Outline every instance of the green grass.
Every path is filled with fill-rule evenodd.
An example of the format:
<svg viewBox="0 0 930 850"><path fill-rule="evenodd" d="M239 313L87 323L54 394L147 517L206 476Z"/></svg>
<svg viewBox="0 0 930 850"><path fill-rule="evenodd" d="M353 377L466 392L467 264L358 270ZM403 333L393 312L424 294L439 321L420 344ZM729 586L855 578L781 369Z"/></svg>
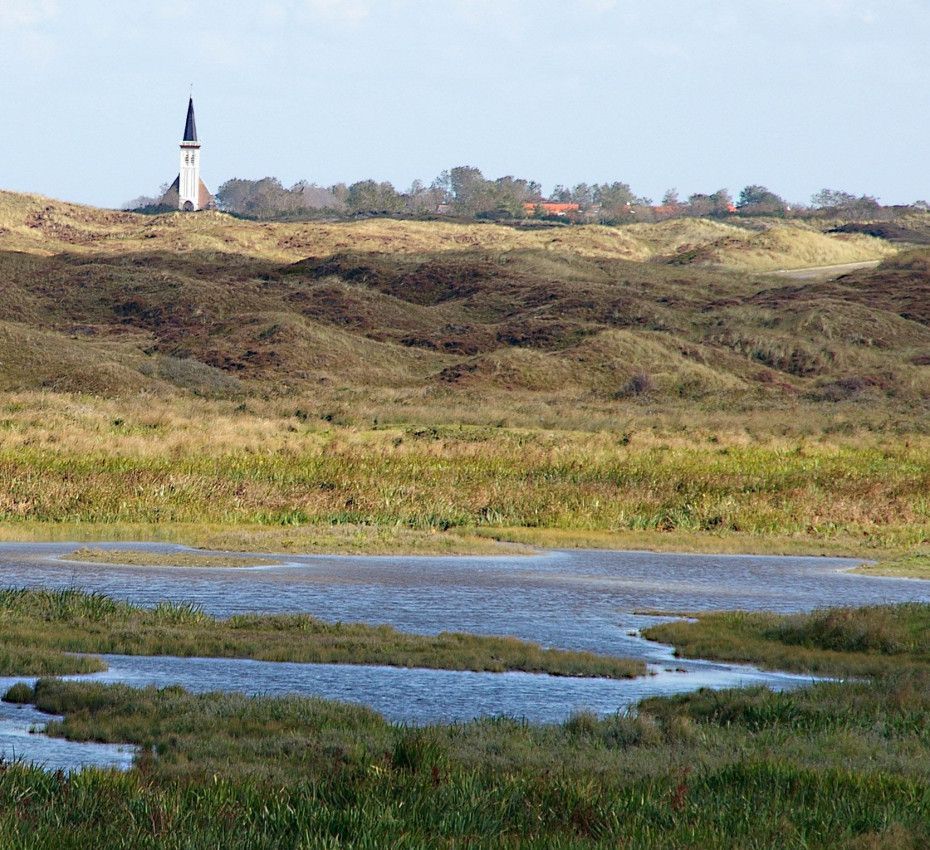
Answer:
<svg viewBox="0 0 930 850"><path fill-rule="evenodd" d="M691 621L676 621L651 627L644 631L646 638L673 644L680 655L752 663L768 668L841 676L882 676L890 669L930 666L930 603L910 603L898 605L825 609L806 614L788 615L740 612L695 613Z"/></svg>
<svg viewBox="0 0 930 850"><path fill-rule="evenodd" d="M764 690L709 692L643 703L638 717L577 715L560 725L535 725L500 719L412 728L389 724L369 709L312 699L268 699L226 694L192 695L178 688L146 689L40 680L33 694L14 693L65 719L50 725L50 733L75 739L135 743L143 749L128 775L88 770L70 778L14 765L0 771L0 826L10 846L49 847L385 847L680 848L919 848L930 839L930 794L926 766L930 750L930 700L926 676L888 677L880 683L826 684L786 695Z"/></svg>
<svg viewBox="0 0 930 850"><path fill-rule="evenodd" d="M304 420L284 411L259 415L209 403L147 405L145 411L124 404L31 397L0 406L0 535L7 539L76 536L80 538L138 536L187 542L206 547L270 551L467 552L505 551L492 538L529 543L607 539L660 548L689 543L708 549L879 555L908 551L930 539L930 445L925 437L885 437L875 434L806 438L629 427L618 431L398 425L341 426Z"/></svg>
<svg viewBox="0 0 930 850"><path fill-rule="evenodd" d="M8 846L44 848L102 846L117 848L435 847L522 848L783 848L838 850L922 848L930 841L930 605L911 604L860 609L835 609L794 616L711 614L675 633L688 651L697 647L693 635L717 636L717 657L728 657L723 646L748 647L744 654L764 664L777 644L797 659L796 668L868 678L825 682L781 694L759 687L644 700L634 714L603 717L580 713L559 724L534 724L503 718L413 727L388 723L371 709L312 698L267 698L43 679L11 688L5 699L63 716L49 724L49 734L75 740L134 744L141 749L130 773L89 770L68 777L18 765L0 765L0 828ZM119 605L100 597L60 594L47 597L19 597L24 609L106 620Z"/></svg>
<svg viewBox="0 0 930 850"><path fill-rule="evenodd" d="M187 604L161 603L152 609L141 608L100 595L71 590L48 591L0 589L0 675L31 675L88 672L102 667L99 661L65 653L89 653L248 658L269 661L366 664L498 672L516 670L567 676L626 678L644 674L646 666L640 661L580 652L550 649L520 639L445 632L431 637L402 633L390 627L325 622L309 615L240 615L218 620Z"/></svg>
<svg viewBox="0 0 930 850"><path fill-rule="evenodd" d="M877 562L862 564L851 571L858 574L917 579L930 579L930 552L924 551L915 551L896 557L882 559Z"/></svg>

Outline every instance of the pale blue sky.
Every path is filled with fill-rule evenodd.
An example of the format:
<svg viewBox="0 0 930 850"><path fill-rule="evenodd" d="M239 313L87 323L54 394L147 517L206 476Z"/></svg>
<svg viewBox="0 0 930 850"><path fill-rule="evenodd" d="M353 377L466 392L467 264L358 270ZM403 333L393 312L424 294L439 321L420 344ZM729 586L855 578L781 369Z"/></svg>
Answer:
<svg viewBox="0 0 930 850"><path fill-rule="evenodd" d="M478 165L488 177L510 174L541 180L547 190L555 183L625 180L636 192L657 198L672 185L683 194L761 183L795 201L823 187L873 194L892 204L930 197L930 0L248 0L0 0L0 186L113 207L174 178L189 86L193 81L198 127L203 144L203 177L212 190L225 178L276 175L287 184L303 178L323 184L371 177L390 180L401 189L457 163Z"/></svg>

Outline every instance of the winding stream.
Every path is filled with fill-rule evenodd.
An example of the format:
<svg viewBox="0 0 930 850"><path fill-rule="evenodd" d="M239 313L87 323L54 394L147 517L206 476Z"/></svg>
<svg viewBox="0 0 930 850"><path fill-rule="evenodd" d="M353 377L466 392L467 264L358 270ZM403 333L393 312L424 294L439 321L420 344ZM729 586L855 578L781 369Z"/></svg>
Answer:
<svg viewBox="0 0 930 850"><path fill-rule="evenodd" d="M125 567L68 563L58 559L76 548L73 544L0 544L0 586L74 587L149 606L163 600L194 602L218 617L243 612L307 612L328 620L388 623L404 631L427 634L450 630L515 636L552 646L644 658L654 675L633 680L570 679L522 673L491 674L353 665L317 665L222 659L191 659L108 656L109 671L86 678L139 685L180 684L194 691L222 690L274 695L292 692L368 704L392 720L411 723L464 720L487 715L510 715L541 722L558 722L580 708L606 714L630 707L644 697L751 684L787 689L809 682L810 677L764 672L748 666L673 659L670 647L643 641L637 631L661 619L634 613L643 610L693 611L728 608L790 612L830 605L857 605L930 599L930 583L849 575L850 559L693 555L600 551L547 552L533 557L380 557L328 556L282 557L280 565L246 569ZM0 713L0 756L18 755L58 769L88 764L126 765L129 756L123 749L51 741L25 730L48 719L32 710L5 706ZM156 544L130 544L169 553L181 548Z"/></svg>

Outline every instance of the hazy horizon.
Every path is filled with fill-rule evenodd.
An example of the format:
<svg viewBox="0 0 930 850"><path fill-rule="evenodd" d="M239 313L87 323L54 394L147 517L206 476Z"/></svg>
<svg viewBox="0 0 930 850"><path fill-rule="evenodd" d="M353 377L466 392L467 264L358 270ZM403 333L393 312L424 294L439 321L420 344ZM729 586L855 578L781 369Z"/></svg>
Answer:
<svg viewBox="0 0 930 850"><path fill-rule="evenodd" d="M922 101L930 86L930 68L918 60L930 38L930 5L911 0L891 4L861 0L659 0L650 4L620 0L443 0L260 0L239 6L212 0L162 0L129 10L98 0L4 0L0 6L0 98L9 132L0 140L0 187L112 207L173 180L189 88L193 82L205 182L213 191L225 178L278 176L287 186L301 178L324 185L370 178L392 181L399 190L457 164L477 165L489 178L509 174L541 181L547 192L557 183L625 181L638 193L656 199L673 186L683 195L761 183L796 203L825 187L878 196L884 203L907 203L930 197L927 127Z"/></svg>

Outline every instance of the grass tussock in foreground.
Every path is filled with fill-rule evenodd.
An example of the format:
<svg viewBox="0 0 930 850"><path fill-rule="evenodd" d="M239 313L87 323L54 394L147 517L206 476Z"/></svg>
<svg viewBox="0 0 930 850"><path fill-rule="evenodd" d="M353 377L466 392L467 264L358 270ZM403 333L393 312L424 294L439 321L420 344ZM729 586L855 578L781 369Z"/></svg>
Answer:
<svg viewBox="0 0 930 850"><path fill-rule="evenodd" d="M0 675L35 675L89 672L101 668L101 661L64 653L87 653L239 658L286 662L367 664L497 672L516 670L566 676L625 678L645 674L644 662L583 652L549 649L514 638L444 632L433 637L407 634L389 627L325 622L308 615L240 615L217 620L193 606L163 602L152 609L141 608L100 595L71 590L49 591L0 589L0 664Z"/></svg>
<svg viewBox="0 0 930 850"><path fill-rule="evenodd" d="M754 663L767 668L841 676L884 676L888 671L911 667L930 668L930 603L908 603L897 605L823 609L811 613L791 615L739 612L697 613L692 621L676 621L651 627L643 632L647 638L673 644L679 654L685 656Z"/></svg>
<svg viewBox="0 0 930 850"><path fill-rule="evenodd" d="M913 673L873 683L821 684L798 692L777 694L763 689L711 692L642 703L638 717L577 715L561 725L531 725L507 718L410 729L390 724L368 709L311 699L265 699L226 694L192 695L176 687L159 690L41 680L34 689L19 687L10 697L65 716L50 726L51 734L82 740L132 742L143 748L131 773L87 771L69 777L14 765L0 771L0 827L10 845L36 847L276 848L281 846L368 848L638 848L845 848L920 848L930 842L930 738L930 681Z"/></svg>

